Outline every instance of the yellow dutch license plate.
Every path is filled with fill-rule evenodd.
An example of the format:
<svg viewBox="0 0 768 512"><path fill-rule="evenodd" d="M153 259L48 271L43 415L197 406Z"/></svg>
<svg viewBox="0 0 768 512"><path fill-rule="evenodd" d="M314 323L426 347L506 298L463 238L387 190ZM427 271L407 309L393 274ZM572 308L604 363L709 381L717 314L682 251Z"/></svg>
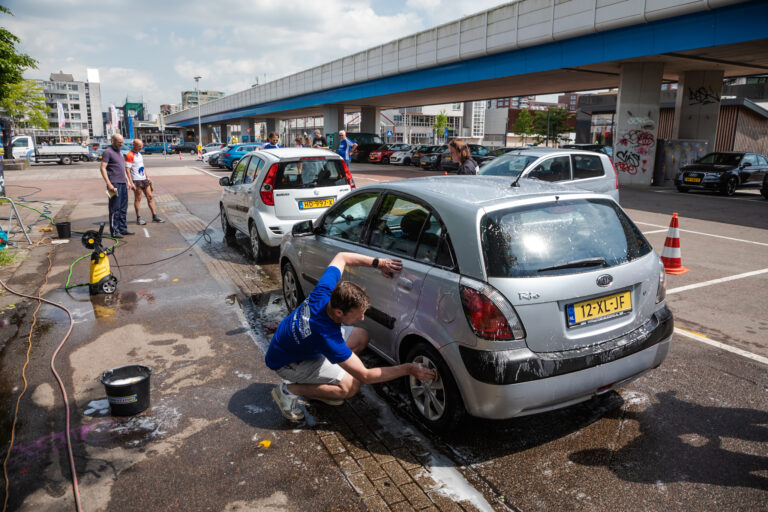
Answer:
<svg viewBox="0 0 768 512"><path fill-rule="evenodd" d="M334 203L334 199L330 198L328 199L324 199L304 201L299 201L299 209L302 210L307 209L329 207Z"/></svg>
<svg viewBox="0 0 768 512"><path fill-rule="evenodd" d="M572 326L631 310L632 308L630 291L627 291L569 305L566 308L568 320L568 325Z"/></svg>
<svg viewBox="0 0 768 512"><path fill-rule="evenodd" d="M697 183L701 182L701 178L697 177L686 177L685 180L685 182Z"/></svg>

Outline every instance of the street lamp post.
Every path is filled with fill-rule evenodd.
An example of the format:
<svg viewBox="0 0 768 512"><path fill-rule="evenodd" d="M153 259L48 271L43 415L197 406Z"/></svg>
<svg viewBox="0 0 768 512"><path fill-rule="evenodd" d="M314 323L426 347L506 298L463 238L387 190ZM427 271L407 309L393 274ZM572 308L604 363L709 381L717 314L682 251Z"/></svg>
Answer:
<svg viewBox="0 0 768 512"><path fill-rule="evenodd" d="M197 102L198 110L198 146L201 147L202 145L201 118L200 115L200 102L198 88L198 82L203 77L199 76L194 76L195 84L195 90Z"/></svg>

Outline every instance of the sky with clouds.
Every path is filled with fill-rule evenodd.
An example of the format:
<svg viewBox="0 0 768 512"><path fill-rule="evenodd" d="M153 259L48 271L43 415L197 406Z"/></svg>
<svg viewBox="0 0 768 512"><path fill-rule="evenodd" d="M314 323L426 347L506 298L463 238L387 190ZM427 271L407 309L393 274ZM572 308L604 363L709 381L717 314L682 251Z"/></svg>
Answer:
<svg viewBox="0 0 768 512"><path fill-rule="evenodd" d="M48 78L50 73L62 71L74 75L76 80L86 80L86 67L99 69L103 107L124 103L126 98L143 98L152 113L158 113L160 103L180 103L181 90L194 90L194 76L201 75L200 89L219 90L229 94L248 88L257 81L272 80L504 3L497 0L475 0L471 2L455 0L389 0L385 2L365 0L348 1L342 0L245 1L219 0L213 2L160 0L98 0L0 0L0 4L9 8L14 16L0 15L0 24L22 39L19 49L39 61L38 69L26 72L26 78Z"/></svg>

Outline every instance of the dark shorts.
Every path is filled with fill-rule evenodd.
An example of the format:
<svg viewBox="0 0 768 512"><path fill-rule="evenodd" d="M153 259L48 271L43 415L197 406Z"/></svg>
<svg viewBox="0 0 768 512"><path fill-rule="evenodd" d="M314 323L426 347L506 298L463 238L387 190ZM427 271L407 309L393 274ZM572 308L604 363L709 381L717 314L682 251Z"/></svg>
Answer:
<svg viewBox="0 0 768 512"><path fill-rule="evenodd" d="M150 187L150 183L149 180L134 180L134 184L137 189L145 190Z"/></svg>

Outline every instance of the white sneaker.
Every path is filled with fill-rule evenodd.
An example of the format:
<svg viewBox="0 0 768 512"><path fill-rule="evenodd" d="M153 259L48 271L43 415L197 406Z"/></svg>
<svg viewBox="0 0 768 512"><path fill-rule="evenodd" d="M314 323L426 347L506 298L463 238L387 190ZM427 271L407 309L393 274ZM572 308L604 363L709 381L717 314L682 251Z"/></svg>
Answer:
<svg viewBox="0 0 768 512"><path fill-rule="evenodd" d="M283 416L288 420L297 422L304 419L304 413L298 406L298 395L286 395L282 389L282 385L278 385L272 390L271 395L278 406Z"/></svg>

